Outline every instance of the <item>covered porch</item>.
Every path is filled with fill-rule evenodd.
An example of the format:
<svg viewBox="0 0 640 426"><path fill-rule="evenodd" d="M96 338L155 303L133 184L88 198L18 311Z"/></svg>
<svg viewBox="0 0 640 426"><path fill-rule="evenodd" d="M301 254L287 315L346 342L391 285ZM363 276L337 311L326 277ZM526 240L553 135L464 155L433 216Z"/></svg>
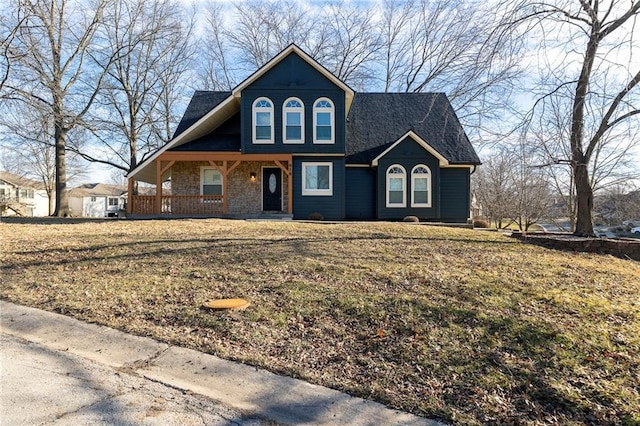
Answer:
<svg viewBox="0 0 640 426"><path fill-rule="evenodd" d="M128 178L128 193L127 214L132 217L142 216L189 217L246 217L281 214L291 217L293 213L293 195L292 158L291 154L243 154L239 152L204 152L164 151L146 167ZM134 193L137 182L144 182L155 185L155 194L145 195ZM211 185L204 185L205 176L216 175L216 181ZM163 184L170 182L170 192L163 194ZM272 201L266 201L269 194L276 196L275 207Z"/></svg>

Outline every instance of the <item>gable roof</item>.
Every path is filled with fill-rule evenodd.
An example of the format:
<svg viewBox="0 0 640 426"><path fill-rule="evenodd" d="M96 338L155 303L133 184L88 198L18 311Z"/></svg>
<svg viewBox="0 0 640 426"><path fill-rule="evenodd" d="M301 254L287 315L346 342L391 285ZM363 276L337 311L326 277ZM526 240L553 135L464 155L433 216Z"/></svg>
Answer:
<svg viewBox="0 0 640 426"><path fill-rule="evenodd" d="M410 130L389 146L381 153L377 156L371 162L373 166L377 166L379 160L392 150L403 141L409 138L419 145L437 159L440 167L445 167L449 165L449 161L430 145L416 134L414 131Z"/></svg>
<svg viewBox="0 0 640 426"><path fill-rule="evenodd" d="M4 171L0 171L0 181L3 181L10 185L20 189L26 188L31 189L40 190L44 190L45 188L43 183L30 179L8 172Z"/></svg>
<svg viewBox="0 0 640 426"><path fill-rule="evenodd" d="M98 183L90 183L88 184L84 184L69 190L68 196L74 198L92 197L117 196L121 196L127 192L127 188L123 186L117 185Z"/></svg>
<svg viewBox="0 0 640 426"><path fill-rule="evenodd" d="M345 97L346 103L345 110L348 112L352 103L355 93L348 85L338 78L313 58L296 45L292 43L246 79L237 86L232 92L234 97L241 97L241 91L250 85L266 73L290 54L295 53L328 79L345 92Z"/></svg>
<svg viewBox="0 0 640 426"><path fill-rule="evenodd" d="M172 138L173 139L197 122L197 121L214 108L231 95L231 91L195 91L192 98L189 103L176 129Z"/></svg>
<svg viewBox="0 0 640 426"><path fill-rule="evenodd" d="M461 164L478 165L480 161L462 127L445 93L357 93L347 120L347 142L346 163L351 164L369 164L406 136L411 131L415 136L434 150L451 165Z"/></svg>

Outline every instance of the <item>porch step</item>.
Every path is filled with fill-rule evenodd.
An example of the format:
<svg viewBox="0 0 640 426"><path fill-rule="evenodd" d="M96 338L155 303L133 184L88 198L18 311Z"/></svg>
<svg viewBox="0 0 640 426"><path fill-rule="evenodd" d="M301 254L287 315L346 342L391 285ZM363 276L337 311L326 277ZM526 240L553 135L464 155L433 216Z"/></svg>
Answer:
<svg viewBox="0 0 640 426"><path fill-rule="evenodd" d="M243 215L239 215L233 218L243 219L251 221L262 221L285 220L293 220L293 214L279 213L261 213L259 214Z"/></svg>

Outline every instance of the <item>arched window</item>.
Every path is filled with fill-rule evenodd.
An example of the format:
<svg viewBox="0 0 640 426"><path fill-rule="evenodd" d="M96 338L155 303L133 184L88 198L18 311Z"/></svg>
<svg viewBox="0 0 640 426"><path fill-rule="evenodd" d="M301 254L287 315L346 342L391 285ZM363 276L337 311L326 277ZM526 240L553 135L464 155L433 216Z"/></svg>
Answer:
<svg viewBox="0 0 640 426"><path fill-rule="evenodd" d="M401 165L392 165L387 169L386 176L386 207L406 207L406 171Z"/></svg>
<svg viewBox="0 0 640 426"><path fill-rule="evenodd" d="M425 165L420 164L414 167L411 174L411 186L412 190L411 195L411 207L431 207L431 170Z"/></svg>
<svg viewBox="0 0 640 426"><path fill-rule="evenodd" d="M257 144L264 143L274 143L274 122L273 103L267 98L262 97L255 100L252 107L253 125L253 143Z"/></svg>
<svg viewBox="0 0 640 426"><path fill-rule="evenodd" d="M327 98L321 98L315 101L313 109L313 123L314 127L313 134L313 142L319 144L334 144L334 104Z"/></svg>
<svg viewBox="0 0 640 426"><path fill-rule="evenodd" d="M283 105L283 112L282 116L283 122L283 143L304 143L304 105L300 99L296 98L288 98Z"/></svg>

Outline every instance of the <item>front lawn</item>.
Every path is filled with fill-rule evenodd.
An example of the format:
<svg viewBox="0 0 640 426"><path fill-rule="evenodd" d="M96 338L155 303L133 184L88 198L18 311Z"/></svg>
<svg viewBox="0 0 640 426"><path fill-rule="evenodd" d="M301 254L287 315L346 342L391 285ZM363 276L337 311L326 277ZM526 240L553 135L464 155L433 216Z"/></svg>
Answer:
<svg viewBox="0 0 640 426"><path fill-rule="evenodd" d="M208 220L68 222L45 220L41 223L0 223L1 297L6 300L56 312L261 367L378 401L416 414L460 424L640 424L640 263L604 255L559 252L531 245L494 233L402 223L328 224ZM200 308L206 300L242 296L252 303L245 311L216 313Z"/></svg>

